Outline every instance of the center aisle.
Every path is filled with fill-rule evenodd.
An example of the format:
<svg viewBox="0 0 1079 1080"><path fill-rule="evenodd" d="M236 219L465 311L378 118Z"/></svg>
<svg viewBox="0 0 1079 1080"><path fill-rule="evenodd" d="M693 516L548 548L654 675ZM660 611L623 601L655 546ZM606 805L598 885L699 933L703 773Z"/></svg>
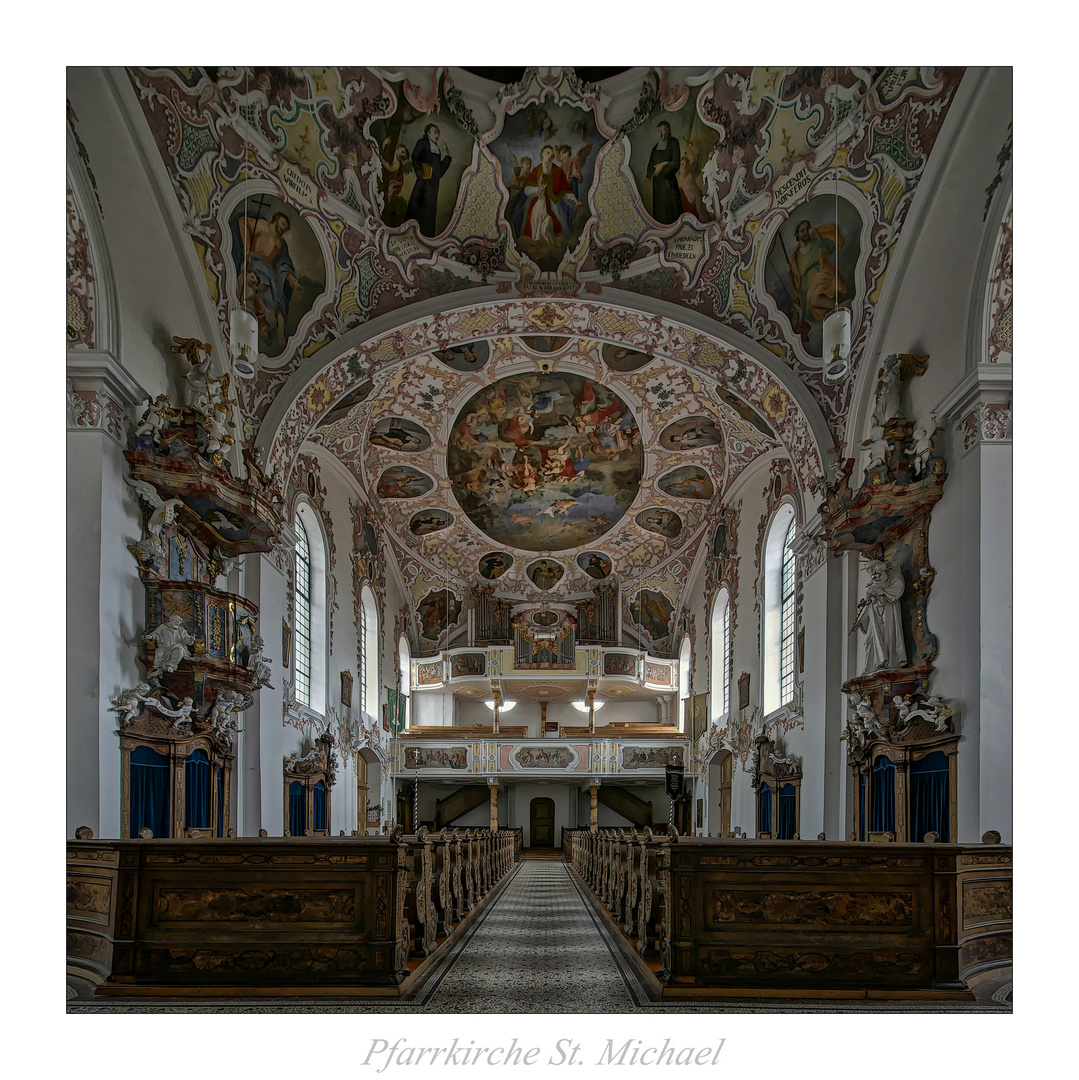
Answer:
<svg viewBox="0 0 1079 1080"><path fill-rule="evenodd" d="M565 864L556 860L525 860L423 1005L422 1012L447 1013L571 1013L588 1012L611 1013L633 1011L634 1003L624 980Z"/></svg>

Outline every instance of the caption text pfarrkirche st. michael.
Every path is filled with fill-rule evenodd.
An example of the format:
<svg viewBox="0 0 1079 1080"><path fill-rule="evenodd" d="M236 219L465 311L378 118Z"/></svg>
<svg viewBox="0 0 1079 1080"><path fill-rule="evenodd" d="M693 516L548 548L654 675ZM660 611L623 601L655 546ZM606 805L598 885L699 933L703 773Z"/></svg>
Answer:
<svg viewBox="0 0 1079 1080"><path fill-rule="evenodd" d="M721 1038L706 1046L679 1046L666 1037L662 1043L649 1044L640 1039L606 1039L599 1047L583 1047L580 1041L561 1037L550 1047L521 1045L515 1036L508 1044L484 1044L457 1038L442 1046L414 1045L401 1038L392 1043L384 1039L374 1038L361 1064L381 1073L392 1066L437 1065L445 1067L486 1065L505 1066L561 1065L666 1066L684 1065L695 1066L716 1065L725 1040Z"/></svg>

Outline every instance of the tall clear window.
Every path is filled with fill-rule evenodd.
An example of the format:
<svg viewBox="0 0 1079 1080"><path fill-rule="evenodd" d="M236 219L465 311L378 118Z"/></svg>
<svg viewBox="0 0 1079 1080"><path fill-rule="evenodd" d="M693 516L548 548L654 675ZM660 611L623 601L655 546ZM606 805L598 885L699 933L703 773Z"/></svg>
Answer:
<svg viewBox="0 0 1079 1080"><path fill-rule="evenodd" d="M777 509L769 526L765 542L763 577L764 608L761 640L763 677L762 681L763 707L766 715L789 703L794 697L796 678L797 613L796 608L796 564L793 549L795 526L794 506L785 501Z"/></svg>
<svg viewBox="0 0 1079 1080"><path fill-rule="evenodd" d="M780 700L783 705L794 698L795 684L795 665L797 618L796 607L796 572L793 544L795 525L793 517L784 536L782 558L781 598L780 673Z"/></svg>
<svg viewBox="0 0 1079 1080"><path fill-rule="evenodd" d="M377 601L369 585L365 584L361 590L359 641L359 673L361 684L361 693L362 709L373 717L377 714L379 706L379 637Z"/></svg>
<svg viewBox="0 0 1079 1080"><path fill-rule="evenodd" d="M717 596L712 608L711 635L711 672L712 720L729 714L730 705L731 653L731 613L730 598L727 589L723 588Z"/></svg>
<svg viewBox="0 0 1079 1080"><path fill-rule="evenodd" d="M311 556L309 538L304 524L297 515L295 523L298 538L296 548L295 573L296 582L294 650L294 673L296 700L300 704L310 707L311 703Z"/></svg>

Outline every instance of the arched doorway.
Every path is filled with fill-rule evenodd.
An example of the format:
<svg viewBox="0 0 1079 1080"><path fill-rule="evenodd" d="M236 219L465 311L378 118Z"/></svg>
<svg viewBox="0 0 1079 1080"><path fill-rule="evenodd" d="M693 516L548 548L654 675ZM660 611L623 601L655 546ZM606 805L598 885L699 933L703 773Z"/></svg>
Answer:
<svg viewBox="0 0 1079 1080"><path fill-rule="evenodd" d="M529 832L531 848L554 848L554 829L555 821L554 800L549 797L538 797L531 800L529 820L530 826Z"/></svg>

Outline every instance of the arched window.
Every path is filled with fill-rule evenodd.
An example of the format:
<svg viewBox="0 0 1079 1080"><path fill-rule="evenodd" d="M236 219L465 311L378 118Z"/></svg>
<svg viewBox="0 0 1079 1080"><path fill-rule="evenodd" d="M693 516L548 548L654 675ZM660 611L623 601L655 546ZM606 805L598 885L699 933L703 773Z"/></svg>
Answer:
<svg viewBox="0 0 1079 1080"><path fill-rule="evenodd" d="M678 685L679 689L679 731L686 731L686 705L691 695L692 644L689 635L683 637L679 655Z"/></svg>
<svg viewBox="0 0 1079 1080"><path fill-rule="evenodd" d="M377 716L379 700L378 665L379 647L378 616L376 599L369 585L365 584L360 592L360 623L358 637L358 666L361 685L361 708L372 717Z"/></svg>
<svg viewBox="0 0 1079 1080"><path fill-rule="evenodd" d="M762 637L763 656L763 707L767 715L794 699L796 666L795 659L797 627L795 558L793 548L795 526L794 507L789 503L783 503L775 513L766 537L764 565L764 625Z"/></svg>
<svg viewBox="0 0 1079 1080"><path fill-rule="evenodd" d="M713 605L711 620L711 684L712 720L728 715L730 707L731 649L730 623L731 619L729 592L725 587L720 590Z"/></svg>
<svg viewBox="0 0 1079 1080"><path fill-rule="evenodd" d="M297 542L295 554L295 603L294 670L296 699L300 704L310 706L311 658L311 566L309 537L302 521L297 514L296 524Z"/></svg>
<svg viewBox="0 0 1079 1080"><path fill-rule="evenodd" d="M295 622L293 652L293 670L297 703L319 713L325 711L328 633L327 628L326 578L327 571L326 548L318 515L312 506L302 500L296 507L295 528L297 539L295 558Z"/></svg>
<svg viewBox="0 0 1079 1080"><path fill-rule="evenodd" d="M410 649L406 635L401 635L399 642L399 648L398 652L401 675L400 680L400 692L404 699L404 728L410 726L411 719L410 710Z"/></svg>

